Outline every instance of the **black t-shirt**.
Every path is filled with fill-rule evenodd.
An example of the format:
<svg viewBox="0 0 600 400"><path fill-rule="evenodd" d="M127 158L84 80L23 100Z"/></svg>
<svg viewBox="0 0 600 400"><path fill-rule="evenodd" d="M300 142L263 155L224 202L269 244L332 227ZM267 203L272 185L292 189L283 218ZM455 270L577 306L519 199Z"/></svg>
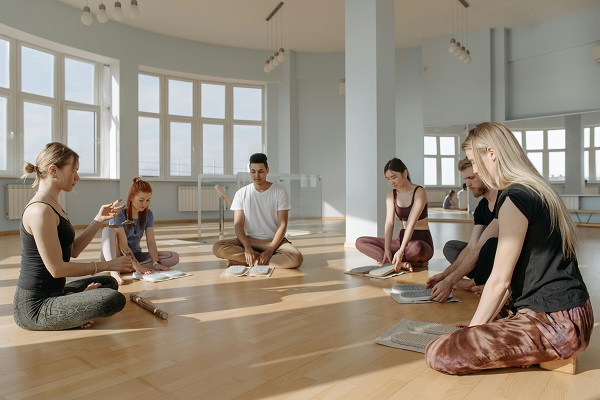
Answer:
<svg viewBox="0 0 600 400"><path fill-rule="evenodd" d="M474 225L484 225L486 226L490 224L495 217L494 210L495 212L495 206L493 211L489 211L489 202L485 197L481 199L474 212Z"/></svg>
<svg viewBox="0 0 600 400"><path fill-rule="evenodd" d="M522 249L513 273L510 289L515 309L527 308L537 312L553 312L567 310L584 304L589 296L578 267L577 259L567 259L562 256L562 237L557 225L552 231L549 210L539 195L520 184L515 184L510 186L499 195L495 211L497 215L508 196L513 203L528 220L528 226Z"/></svg>

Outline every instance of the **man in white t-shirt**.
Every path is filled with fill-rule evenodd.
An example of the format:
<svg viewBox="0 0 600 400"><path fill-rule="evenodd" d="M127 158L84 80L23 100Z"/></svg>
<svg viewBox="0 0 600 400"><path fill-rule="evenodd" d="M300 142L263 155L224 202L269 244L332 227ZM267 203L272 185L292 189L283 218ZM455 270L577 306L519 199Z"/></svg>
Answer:
<svg viewBox="0 0 600 400"><path fill-rule="evenodd" d="M459 209L464 210L468 210L468 196L467 187L466 183L463 183L462 188L457 194L458 204Z"/></svg>
<svg viewBox="0 0 600 400"><path fill-rule="evenodd" d="M250 156L250 172L252 183L243 187L237 191L232 202L230 209L234 211L234 224L236 239L222 240L215 243L213 247L213 254L220 258L228 260L228 265L269 265L275 268L297 268L303 263L303 256L285 237L288 221L288 213L291 208L287 191L281 186L266 180L269 171L266 154L257 153Z"/></svg>

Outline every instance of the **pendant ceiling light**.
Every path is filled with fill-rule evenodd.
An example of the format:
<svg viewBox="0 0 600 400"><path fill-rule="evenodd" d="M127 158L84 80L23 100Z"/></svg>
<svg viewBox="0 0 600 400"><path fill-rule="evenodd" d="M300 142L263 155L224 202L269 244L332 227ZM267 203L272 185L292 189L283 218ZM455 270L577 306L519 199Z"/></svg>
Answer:
<svg viewBox="0 0 600 400"><path fill-rule="evenodd" d="M122 21L127 14L132 19L140 18L140 12L137 0L131 0L129 8L126 15L123 9L121 1L118 0L114 2L114 7L110 15L115 21ZM109 21L109 14L103 0L93 2L94 4L98 4L98 11L96 14L96 19L101 23L105 23ZM94 20L89 3L93 1L86 0L81 17L81 22L85 25L91 25Z"/></svg>
<svg viewBox="0 0 600 400"><path fill-rule="evenodd" d="M267 57L263 70L268 73L276 68L285 61L285 51L282 42L282 35L283 13L281 9L284 3L280 2L266 19L267 25L267 49L274 49L273 53Z"/></svg>
<svg viewBox="0 0 600 400"><path fill-rule="evenodd" d="M470 50L468 48L468 11L469 3L465 0L451 0L451 15L452 19L451 28L451 37L448 51L466 64L471 62ZM463 39L463 44L460 43L459 39ZM462 8L458 6L457 2L463 6ZM456 10L456 25L455 22L455 8Z"/></svg>

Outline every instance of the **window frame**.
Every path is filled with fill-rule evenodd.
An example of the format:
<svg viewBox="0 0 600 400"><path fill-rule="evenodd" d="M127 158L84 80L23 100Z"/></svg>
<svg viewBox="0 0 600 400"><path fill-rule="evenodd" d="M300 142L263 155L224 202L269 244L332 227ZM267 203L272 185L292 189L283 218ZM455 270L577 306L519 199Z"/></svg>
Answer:
<svg viewBox="0 0 600 400"><path fill-rule="evenodd" d="M432 155L424 154L424 164L426 159L436 159L436 184L424 184L425 186L433 188L441 188L456 187L461 180L459 174L457 167L458 163L461 158L460 147L460 134L444 133L425 133L423 139L425 142L425 137L434 137L436 141L436 154ZM454 172L454 184L442 184L442 159L448 159L453 158ZM443 137L450 137L454 139L454 155L441 155L440 138ZM424 176L425 174L425 164L424 166Z"/></svg>
<svg viewBox="0 0 600 400"><path fill-rule="evenodd" d="M77 55L77 49L70 51L57 43L54 49L51 44L40 45L29 39L25 40L0 34L0 39L5 40L9 43L9 88L0 88L0 96L7 98L7 136L6 140L7 160L6 169L0 170L0 177L12 177L22 175L23 161L32 162L36 160L24 160L25 143L24 128L26 116L24 112L25 102L52 107L51 141L58 141L69 145L68 120L68 110L96 112L96 121L94 143L94 173L80 173L81 178L118 178L118 173L109 161L103 162L116 144L111 145L110 141L112 125L110 82L111 72L109 63L100 56L89 55L83 56ZM54 57L54 78L53 97L49 97L22 91L22 47L24 47L50 54ZM94 65L94 104L81 103L66 100L65 95L66 76L65 63L66 58Z"/></svg>
<svg viewBox="0 0 600 400"><path fill-rule="evenodd" d="M600 153L600 142L596 144L595 137L595 131L598 130L599 132L599 139L600 137L600 124L597 125L593 125L587 126L583 129L589 129L590 141L590 145L586 147L584 142L582 158L584 153L588 151L588 161L589 175L587 179L588 183L600 183L600 171L596 167L596 152Z"/></svg>
<svg viewBox="0 0 600 400"><path fill-rule="evenodd" d="M228 175L233 174L234 164L234 129L235 125L246 126L259 126L261 133L261 149L266 148L266 83L251 83L232 80L209 78L185 74L178 74L172 71L157 71L151 68L139 68L138 73L138 80L140 75L147 75L159 78L159 113L154 113L138 110L138 117L150 117L159 119L160 166L158 176L144 176L150 180L167 180L184 181L195 180L199 174L212 173L212 171L204 171L204 125L218 125L223 127L223 174ZM171 122L191 123L191 176L171 175ZM233 93L235 87L245 87L261 90L261 120L257 121L234 119L233 112ZM169 80L193 82L193 113L192 117L169 114ZM225 118L202 117L202 84L221 85L225 87Z"/></svg>
<svg viewBox="0 0 600 400"><path fill-rule="evenodd" d="M565 174L565 178L560 180L556 179L550 179L549 172L549 158L550 153L563 153L566 159L566 131L564 127L555 127L551 128L547 128L511 129L512 132L521 132L521 146L527 157L529 157L529 153L540 153L542 156L542 171L538 171L546 181L552 184L565 184L566 172L566 160L564 166ZM561 149L549 149L548 142L549 131L563 131L565 135L565 148ZM540 149L527 150L527 131L542 131L543 141L542 148ZM581 155L583 158L583 153Z"/></svg>

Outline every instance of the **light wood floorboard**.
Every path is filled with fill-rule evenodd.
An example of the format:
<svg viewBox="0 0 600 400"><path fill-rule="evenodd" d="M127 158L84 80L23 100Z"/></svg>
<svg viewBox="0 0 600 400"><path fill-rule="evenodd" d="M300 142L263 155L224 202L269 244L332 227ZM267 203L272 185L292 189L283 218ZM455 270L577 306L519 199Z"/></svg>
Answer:
<svg viewBox="0 0 600 400"><path fill-rule="evenodd" d="M399 305L382 290L397 283L422 283L432 274L446 266L441 249L448 239L468 239L472 225L466 221L431 222L436 251L428 270L384 280L369 279L343 274L351 268L372 262L352 248L344 247L344 221L324 221L324 233L292 237L292 242L306 255L304 264L300 270L276 270L270 278L220 278L226 263L212 256L211 247L217 236L217 224L207 224L205 239L198 241L195 224L163 224L156 227L159 249L179 251L181 262L177 268L193 274L189 277L157 283L126 280L121 290L127 297L131 293L142 294L170 314L166 321L155 317L130 301L122 312L111 318L97 321L91 329L56 332L29 332L16 327L12 315L12 300L19 272L20 246L18 235L0 235L0 399L26 399L291 399L525 399L600 399L600 334L593 332L591 346L578 360L578 373L572 376L536 368L491 371L471 376L448 376L428 369L421 354L377 345L373 340L402 318L450 323L469 320L477 305L477 298L468 292L455 292L461 303L408 305ZM600 312L600 272L597 261L600 257L600 229L580 228L582 243L579 257L581 270L592 297L593 307ZM79 258L83 261L99 259L99 235ZM315 226L313 222L291 222L290 229L300 230ZM226 236L233 235L229 226Z"/></svg>

